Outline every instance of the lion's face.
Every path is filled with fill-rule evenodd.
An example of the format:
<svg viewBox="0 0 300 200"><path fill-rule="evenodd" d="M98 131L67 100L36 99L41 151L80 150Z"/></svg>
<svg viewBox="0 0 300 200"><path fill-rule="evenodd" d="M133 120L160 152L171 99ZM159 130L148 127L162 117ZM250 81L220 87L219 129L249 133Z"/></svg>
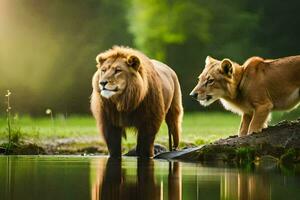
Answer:
<svg viewBox="0 0 300 200"><path fill-rule="evenodd" d="M206 59L206 63L205 67L203 71L198 78L198 83L195 87L190 94L190 96L194 97L201 105L206 106L210 105L217 100L225 96L228 92L228 85L231 81L233 72L234 71L233 64L229 59L225 59L221 61L212 58L208 56Z"/></svg>
<svg viewBox="0 0 300 200"><path fill-rule="evenodd" d="M98 67L99 80L98 85L99 83L99 90L102 97L109 99L112 97L117 97L122 94L123 94L128 85L136 74L139 66L139 60L136 56L131 56L127 58L121 57L111 57L101 61L101 57L96 59L98 63L97 67Z"/></svg>

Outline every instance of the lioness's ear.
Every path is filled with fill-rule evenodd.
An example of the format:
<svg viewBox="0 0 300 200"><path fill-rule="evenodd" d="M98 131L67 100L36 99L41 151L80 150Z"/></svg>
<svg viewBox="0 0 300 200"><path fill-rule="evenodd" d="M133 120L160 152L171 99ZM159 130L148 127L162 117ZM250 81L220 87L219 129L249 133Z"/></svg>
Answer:
<svg viewBox="0 0 300 200"><path fill-rule="evenodd" d="M98 54L96 58L97 66L98 67L99 67L103 64L106 59L101 55L103 54Z"/></svg>
<svg viewBox="0 0 300 200"><path fill-rule="evenodd" d="M222 72L228 76L231 77L233 73L233 66L232 62L228 59L224 59L223 61L222 59L221 66Z"/></svg>
<svg viewBox="0 0 300 200"><path fill-rule="evenodd" d="M135 70L139 70L138 69L140 65L140 61L138 57L133 55L131 55L127 57L127 62L128 66L129 66L135 69Z"/></svg>
<svg viewBox="0 0 300 200"><path fill-rule="evenodd" d="M212 62L216 61L217 60L211 57L212 56L207 56L205 62L206 66L207 65Z"/></svg>

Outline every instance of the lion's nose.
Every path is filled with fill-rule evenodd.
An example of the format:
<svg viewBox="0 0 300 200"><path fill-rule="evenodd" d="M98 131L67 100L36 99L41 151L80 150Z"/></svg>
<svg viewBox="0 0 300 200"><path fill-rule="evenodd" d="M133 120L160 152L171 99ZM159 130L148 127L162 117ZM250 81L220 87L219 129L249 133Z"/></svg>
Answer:
<svg viewBox="0 0 300 200"><path fill-rule="evenodd" d="M190 95L192 98L197 99L198 95L197 93L191 92Z"/></svg>
<svg viewBox="0 0 300 200"><path fill-rule="evenodd" d="M106 87L104 86L109 82L107 81L100 81L99 85L100 84L102 87Z"/></svg>

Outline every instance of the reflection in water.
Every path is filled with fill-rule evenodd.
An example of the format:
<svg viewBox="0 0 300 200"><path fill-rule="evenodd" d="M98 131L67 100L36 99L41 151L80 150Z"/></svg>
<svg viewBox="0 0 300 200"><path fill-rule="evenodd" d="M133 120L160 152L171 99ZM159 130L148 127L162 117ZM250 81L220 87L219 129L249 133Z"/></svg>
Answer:
<svg viewBox="0 0 300 200"><path fill-rule="evenodd" d="M73 158L66 159L64 158L58 158L52 159L48 157L0 157L0 199L9 200L30 200L41 199L46 200L75 199L90 199L89 184L89 167L90 169L89 161L85 159L78 160Z"/></svg>
<svg viewBox="0 0 300 200"><path fill-rule="evenodd" d="M186 164L182 167L182 163L176 162L165 162L163 166L154 166L159 163L152 160L139 160L131 166L119 160L109 159L105 165L102 161L97 168L97 180L95 185L97 189L92 189L93 200L106 199L169 199L173 200L190 199L197 199L252 200L257 200L282 199L277 197L283 194L279 193L285 188L295 197L299 197L299 191L300 181L295 177L286 177L273 171L256 170L256 172L248 172L241 169L229 168L210 168L199 165L190 165ZM286 179L297 180L287 188L288 185L281 185ZM163 174L158 173L161 169Z"/></svg>
<svg viewBox="0 0 300 200"><path fill-rule="evenodd" d="M208 167L198 164L193 164L152 160L143 160L132 158L124 158L121 160L110 159L104 157L12 157L0 156L0 200L33 200L37 199L56 200L64 199L81 200L140 199L144 200L151 199L168 199L172 200L193 199L251 200L286 199L300 199L300 189L299 166L295 168L281 170L277 167L270 169L257 168L255 169L245 170L234 168L224 168Z"/></svg>
<svg viewBox="0 0 300 200"><path fill-rule="evenodd" d="M154 171L153 160L143 160L145 161L138 160L137 169L137 181L135 182L127 180L125 170L122 174L121 164L121 160L113 160L109 159L107 164L106 171L104 177L103 186L101 189L101 199L122 199L126 200L133 199L147 199L147 197L153 199L160 199L160 190L159 185L155 182L154 175Z"/></svg>
<svg viewBox="0 0 300 200"><path fill-rule="evenodd" d="M271 189L269 179L266 175L262 174L258 176L259 175L247 175L239 173L238 178L238 195L239 199L244 200L257 200L255 199L266 200L271 199L270 190Z"/></svg>
<svg viewBox="0 0 300 200"><path fill-rule="evenodd" d="M164 183L156 180L154 170L155 170L154 163L153 159L138 159L136 169L132 168L137 172L131 171L130 173L131 168L123 168L121 160L117 159L109 158L104 169L102 166L104 162L99 162L99 166L97 168L97 179L94 183L92 187L92 200L107 199L123 199L121 200L144 199L158 200L164 198L163 191L164 193ZM177 200L181 200L181 172L180 163L176 162L169 162L168 181L168 199Z"/></svg>
<svg viewBox="0 0 300 200"><path fill-rule="evenodd" d="M168 195L169 199L180 200L182 199L182 180L181 167L179 162L172 162L174 163L169 163L169 167L168 184Z"/></svg>
<svg viewBox="0 0 300 200"><path fill-rule="evenodd" d="M270 180L267 174L262 174L256 175L258 174L244 173L239 171L238 173L229 171L229 172L224 173L224 176L222 177L221 186L221 199L226 199L249 200L267 200L271 199L271 185L269 180Z"/></svg>

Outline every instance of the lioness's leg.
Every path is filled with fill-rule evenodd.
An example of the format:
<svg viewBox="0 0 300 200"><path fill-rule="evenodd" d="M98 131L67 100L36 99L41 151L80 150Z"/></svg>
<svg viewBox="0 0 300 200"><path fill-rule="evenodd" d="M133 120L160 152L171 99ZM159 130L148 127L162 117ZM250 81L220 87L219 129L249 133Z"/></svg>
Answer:
<svg viewBox="0 0 300 200"><path fill-rule="evenodd" d="M239 136L241 136L239 137L247 135L249 128L250 123L252 118L252 114L245 114L245 112L242 116L241 121L239 132Z"/></svg>
<svg viewBox="0 0 300 200"><path fill-rule="evenodd" d="M105 141L107 145L110 155L110 157L121 157L121 137L125 130L123 128L115 127L111 125L109 125L105 127L103 131Z"/></svg>
<svg viewBox="0 0 300 200"><path fill-rule="evenodd" d="M253 115L249 128L248 134L250 134L254 132L261 132L261 131L264 127L264 126L267 121L269 115L273 106L270 102L269 104L261 105L257 107L256 108Z"/></svg>
<svg viewBox="0 0 300 200"><path fill-rule="evenodd" d="M271 120L271 113L269 113L268 117L267 115L267 120L265 122L263 126L263 128L267 128L268 126L268 124Z"/></svg>

